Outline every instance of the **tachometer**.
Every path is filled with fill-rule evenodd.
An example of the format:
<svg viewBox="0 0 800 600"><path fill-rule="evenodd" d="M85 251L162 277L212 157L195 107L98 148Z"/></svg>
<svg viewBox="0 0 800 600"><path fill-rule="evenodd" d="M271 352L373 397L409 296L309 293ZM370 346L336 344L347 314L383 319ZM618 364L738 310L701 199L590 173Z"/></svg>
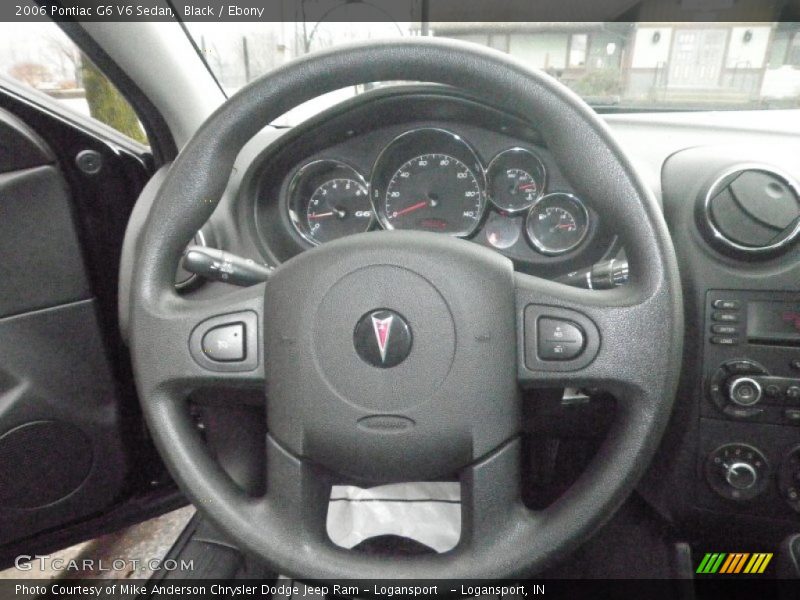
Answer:
<svg viewBox="0 0 800 600"><path fill-rule="evenodd" d="M366 183L356 171L347 165L333 160L318 160L307 164L296 173L289 187L289 216L297 232L307 241L313 244L319 244L342 237L366 231L372 223L373 214Z"/></svg>
<svg viewBox="0 0 800 600"><path fill-rule="evenodd" d="M471 148L455 134L437 129L421 129L408 132L395 139L380 155L373 170L372 183L372 198L379 222L385 229L406 229L438 232L464 237L471 235L479 225L485 208L485 181L481 165Z"/></svg>
<svg viewBox="0 0 800 600"><path fill-rule="evenodd" d="M324 242L348 235L365 231L368 225L372 215L366 188L363 184L353 179L340 177L327 180L314 191L307 205L306 216L309 235L318 243Z"/></svg>

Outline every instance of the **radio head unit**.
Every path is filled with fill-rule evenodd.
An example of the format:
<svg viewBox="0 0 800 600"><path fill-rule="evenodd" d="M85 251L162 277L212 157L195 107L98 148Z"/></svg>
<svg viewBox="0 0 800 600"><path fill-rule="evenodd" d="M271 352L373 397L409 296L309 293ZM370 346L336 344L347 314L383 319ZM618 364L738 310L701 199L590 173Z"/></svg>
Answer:
<svg viewBox="0 0 800 600"><path fill-rule="evenodd" d="M748 300L746 306L746 336L748 340L779 344L783 342L789 345L800 345L800 301Z"/></svg>

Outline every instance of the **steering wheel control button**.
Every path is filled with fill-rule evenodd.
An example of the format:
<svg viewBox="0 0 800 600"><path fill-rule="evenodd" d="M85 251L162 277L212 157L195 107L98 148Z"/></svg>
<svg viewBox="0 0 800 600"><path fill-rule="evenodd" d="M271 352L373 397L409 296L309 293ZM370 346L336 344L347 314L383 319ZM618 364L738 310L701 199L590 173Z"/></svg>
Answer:
<svg viewBox="0 0 800 600"><path fill-rule="evenodd" d="M360 358L372 366L380 368L391 368L403 362L410 353L413 341L412 331L407 321L397 312L386 309L378 309L365 314L356 325L353 336L354 346Z"/></svg>
<svg viewBox="0 0 800 600"><path fill-rule="evenodd" d="M770 481L768 461L760 450L750 445L739 443L733 443L721 446L712 452L708 457L705 464L705 474L710 487L719 495L730 500L739 501L747 501L753 499L765 490Z"/></svg>
<svg viewBox="0 0 800 600"><path fill-rule="evenodd" d="M216 316L205 320L195 327L189 339L189 348L192 356L199 365L210 371L225 372L234 372L251 371L258 367L259 353L258 337L259 339L258 320L256 313L250 310Z"/></svg>
<svg viewBox="0 0 800 600"><path fill-rule="evenodd" d="M557 319L546 317L541 317L538 322L538 357L543 360L571 360L580 355L585 345L585 336L583 330L577 324L567 320Z"/></svg>
<svg viewBox="0 0 800 600"><path fill-rule="evenodd" d="M245 327L242 322L216 326L205 333L202 340L202 349L206 356L215 361L222 362L232 362L243 361L246 356L246 338Z"/></svg>
<svg viewBox="0 0 800 600"><path fill-rule="evenodd" d="M529 304L524 308L524 358L525 368L534 371L573 371L584 368L592 362L597 355L601 342L600 333L594 322L585 315L575 310L545 305Z"/></svg>

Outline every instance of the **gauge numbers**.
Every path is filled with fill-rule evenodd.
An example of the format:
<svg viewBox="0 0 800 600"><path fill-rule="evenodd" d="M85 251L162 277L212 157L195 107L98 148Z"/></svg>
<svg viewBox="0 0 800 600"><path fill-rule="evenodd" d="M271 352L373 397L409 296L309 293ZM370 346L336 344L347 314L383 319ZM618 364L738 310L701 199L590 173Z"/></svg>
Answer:
<svg viewBox="0 0 800 600"><path fill-rule="evenodd" d="M347 178L333 178L324 182L313 192L307 206L306 217L308 234L319 244L341 237L365 231L368 227L372 216L367 189L364 185L353 179Z"/></svg>
<svg viewBox="0 0 800 600"><path fill-rule="evenodd" d="M544 165L540 159L531 152L522 148L511 148L496 155L487 169L488 193L493 204L501 211L512 214L521 212L528 209L540 198L544 191L546 174Z"/></svg>
<svg viewBox="0 0 800 600"><path fill-rule="evenodd" d="M526 221L526 233L531 243L540 253L553 256L563 254L577 247L585 238L588 232L589 221L587 209L578 198L570 194L558 192L546 195L530 209Z"/></svg>
<svg viewBox="0 0 800 600"><path fill-rule="evenodd" d="M588 210L579 198L567 192L545 193L547 181L544 163L534 152L518 146L497 152L485 170L473 148L459 135L438 128L421 128L402 133L384 147L373 164L369 186L359 172L346 163L332 159L319 159L307 163L296 171L288 188L288 215L296 233L309 244L315 245L367 231L377 224L384 229L428 231L465 238L476 236L486 245L502 251L525 251L517 242L525 239L531 248L548 257L564 255L579 247L588 237L591 222ZM495 207L486 214L489 200Z"/></svg>
<svg viewBox="0 0 800 600"><path fill-rule="evenodd" d="M373 166L370 182L370 190L378 222L385 229L422 230L466 238L475 233L483 218L486 201L484 169L477 155L461 137L449 131L433 128L420 128L400 134L382 150Z"/></svg>
<svg viewBox="0 0 800 600"><path fill-rule="evenodd" d="M386 221L392 229L413 229L433 231L458 235L467 235L475 228L482 215L483 196L476 176L463 162L449 155L434 153L417 156L401 165L389 181L384 201L383 212Z"/></svg>
<svg viewBox="0 0 800 600"><path fill-rule="evenodd" d="M335 160L323 159L310 162L299 169L290 183L288 197L288 207L289 217L295 230L303 239L311 244L316 245L346 236L367 231L373 222L373 212L366 183L360 174L347 164Z"/></svg>
<svg viewBox="0 0 800 600"><path fill-rule="evenodd" d="M539 185L531 174L524 170L516 168L512 168L506 170L498 179L491 181L494 189L499 187L507 201L506 206L513 210L530 206L538 196L540 191Z"/></svg>

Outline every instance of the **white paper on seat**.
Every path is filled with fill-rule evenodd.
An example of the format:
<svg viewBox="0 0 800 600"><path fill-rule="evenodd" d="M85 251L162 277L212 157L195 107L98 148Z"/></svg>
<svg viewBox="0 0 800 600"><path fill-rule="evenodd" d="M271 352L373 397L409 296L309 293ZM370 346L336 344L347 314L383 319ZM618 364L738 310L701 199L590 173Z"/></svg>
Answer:
<svg viewBox="0 0 800 600"><path fill-rule="evenodd" d="M461 530L460 486L458 482L420 482L385 485L366 489L353 486L333 486L327 514L327 532L332 542L341 547L349 549L371 537L392 534L412 539L429 547L440 553L452 549L458 542Z"/></svg>

